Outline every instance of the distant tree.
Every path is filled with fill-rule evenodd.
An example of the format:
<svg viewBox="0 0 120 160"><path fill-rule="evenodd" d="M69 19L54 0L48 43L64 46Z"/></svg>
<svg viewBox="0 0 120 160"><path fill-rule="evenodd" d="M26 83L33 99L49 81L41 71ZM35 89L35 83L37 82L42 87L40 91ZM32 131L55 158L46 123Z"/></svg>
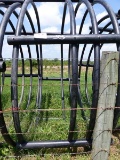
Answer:
<svg viewBox="0 0 120 160"><path fill-rule="evenodd" d="M60 60L58 58L54 58L55 63L56 62Z"/></svg>

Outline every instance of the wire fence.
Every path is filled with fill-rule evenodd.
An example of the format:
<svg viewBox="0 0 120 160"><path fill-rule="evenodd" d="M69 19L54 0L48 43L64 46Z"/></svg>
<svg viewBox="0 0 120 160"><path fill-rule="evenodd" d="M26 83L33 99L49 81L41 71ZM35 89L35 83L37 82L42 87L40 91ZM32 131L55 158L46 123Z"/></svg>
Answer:
<svg viewBox="0 0 120 160"><path fill-rule="evenodd" d="M63 106L61 92L61 81L56 81L48 80L50 81L43 80L41 86L37 84L38 77L33 77L33 84L28 84L31 78L27 77L25 78L26 84L22 84L22 77L18 77L19 84L17 85L18 89L18 103L21 97L21 89L24 85L24 93L21 102L19 103L19 107L12 107L11 94L11 83L10 78L6 77L4 73L4 84L1 85L2 88L1 97L2 102L1 103L3 109L0 112L0 114L4 114L4 119L9 133L3 133L0 138L1 154L1 158L18 159L71 159L69 158L76 159L91 159L91 146L72 146L65 148L45 148L43 147L39 149L19 149L17 150L13 147L11 147L3 141L5 140L1 137L8 134L17 142L17 135L21 135L21 133L16 132L14 127L13 112L19 113L19 117L22 133L26 141L40 141L44 142L49 141L63 141L67 139L70 132L74 133L74 140L82 140L86 139L86 135L90 132L91 134L95 130L89 130L88 126L90 121L90 112L97 110L105 111L106 110L111 110L120 109L120 106L107 106L104 110L102 106L98 108L92 106L92 68L89 69L88 76L89 81L88 82L88 87L89 93L86 94L85 89L85 85L84 81L85 77L85 71L86 73L85 66L82 68L79 84L70 84L69 80L65 81L62 85L64 89L64 108ZM112 136L111 143L110 155L110 159L119 158L119 132L120 134L119 120L117 126L111 130L104 130L110 132ZM77 108L71 108L70 105L70 88L69 90L70 85L75 85L81 89L81 98L83 104L81 108L78 101ZM52 73L53 68L57 67L53 66L43 69L43 73L50 75L54 76L54 78L58 78L61 72L61 68L59 65L59 72L56 71ZM71 110L76 111L76 125L75 130L69 130L70 118L70 114ZM38 108L37 94L38 86L41 87L42 85L42 98L40 108ZM30 87L32 87L31 97L28 105L28 100ZM68 67L66 64L64 71L68 73ZM87 95L91 96L88 103ZM33 68L34 72L38 69L37 68ZM116 82L116 86L119 86L118 82ZM106 85L106 83L104 82L101 84ZM1 81L3 77L1 74ZM100 132L103 130L98 130Z"/></svg>
<svg viewBox="0 0 120 160"><path fill-rule="evenodd" d="M0 139L0 159L79 159L90 159L97 160L102 159L107 160L107 158L112 159L120 159L119 155L120 111L120 69L119 65L120 39L120 21L120 10L116 14L109 5L103 0L52 0L43 2L42 0L8 0L0 0L0 128L1 132ZM118 51L111 54L110 50ZM98 9L101 13L102 17L99 16ZM106 50L109 52L102 54Z"/></svg>

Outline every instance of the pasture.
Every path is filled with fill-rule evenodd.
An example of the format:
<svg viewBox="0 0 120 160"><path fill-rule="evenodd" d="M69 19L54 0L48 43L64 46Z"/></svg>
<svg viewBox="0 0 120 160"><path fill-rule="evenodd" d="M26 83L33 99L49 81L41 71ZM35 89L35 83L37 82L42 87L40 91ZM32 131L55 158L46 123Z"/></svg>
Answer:
<svg viewBox="0 0 120 160"><path fill-rule="evenodd" d="M24 93L19 108L19 113L20 121L22 132L24 136L27 141L46 140L66 140L68 137L70 118L70 108L69 81L64 81L63 85L64 91L64 108L62 108L61 91L61 81L47 80L43 80L41 85L42 91L42 100L41 107L39 108L37 100L38 81L38 77L32 77L32 90L29 96L31 83L30 82L30 78L25 77L24 86ZM84 160L90 159L92 153L86 149L85 151L83 147L73 148L65 148L43 149L45 148L39 149L31 149L19 150L10 146L6 144L0 135L0 142L3 142L0 147L0 159L32 159L46 159L65 160L69 159ZM85 67L82 67L82 73L80 79L80 86L82 99L84 108L83 108L86 118L86 120L83 119L80 106L78 104L77 110L77 114L76 127L74 135L74 139L84 139L86 135L88 125L90 116L90 105L87 100L84 88L85 82ZM12 138L16 141L16 136L13 121L11 107L12 106L11 101L11 83L10 78L6 77L4 80L4 84L2 94L2 101L3 111L8 130ZM61 72L60 67L60 63L57 59L56 63L49 62L48 65L43 61L43 77L49 77L60 78ZM110 159L112 160L120 158L119 150L120 146L119 141L119 133L117 137L113 137L115 143L111 146L111 150ZM92 89L92 68L90 68L88 72L88 87L89 99L91 103ZM22 89L22 79L20 76L18 79L18 95L20 101ZM68 71L67 62L65 62L63 68L63 72L64 78L68 78ZM26 74L30 72L28 63L26 60L25 67L25 72ZM7 66L6 74L10 74L11 71L10 66L10 62L8 62ZM33 73L37 74L38 71L36 66L34 63L33 69ZM21 63L18 69L18 73L21 74ZM30 96L30 102L28 102L28 97Z"/></svg>

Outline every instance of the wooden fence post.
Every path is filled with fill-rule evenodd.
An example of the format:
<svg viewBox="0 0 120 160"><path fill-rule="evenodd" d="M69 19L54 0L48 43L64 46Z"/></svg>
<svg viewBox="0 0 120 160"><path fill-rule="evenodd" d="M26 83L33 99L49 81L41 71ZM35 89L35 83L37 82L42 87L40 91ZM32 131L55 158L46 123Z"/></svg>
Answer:
<svg viewBox="0 0 120 160"><path fill-rule="evenodd" d="M113 122L114 110L116 97L118 78L118 65L119 53L117 52L110 52L104 51L102 54L100 70L100 85L99 98L97 110L96 121L94 130L93 135L92 154L92 160L108 160L108 155L109 157L111 139L112 133Z"/></svg>

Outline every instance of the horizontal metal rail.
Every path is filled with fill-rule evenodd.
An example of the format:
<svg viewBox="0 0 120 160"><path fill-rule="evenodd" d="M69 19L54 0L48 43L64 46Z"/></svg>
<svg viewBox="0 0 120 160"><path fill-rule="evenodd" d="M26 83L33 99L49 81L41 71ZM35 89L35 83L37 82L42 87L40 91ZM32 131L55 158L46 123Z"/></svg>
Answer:
<svg viewBox="0 0 120 160"><path fill-rule="evenodd" d="M4 2L6 4L11 4L15 2L23 3L25 1L23 0L0 0L0 2ZM33 0L33 2L65 2L65 0ZM70 0L73 2L79 2L79 0Z"/></svg>
<svg viewBox="0 0 120 160"><path fill-rule="evenodd" d="M74 147L87 146L91 145L91 141L83 140L75 140L71 141L65 140L61 140L57 141L42 141L32 142L28 142L21 144L17 144L17 148L22 149L30 149L35 148L33 149L42 148L59 148L70 147Z"/></svg>
<svg viewBox="0 0 120 160"><path fill-rule="evenodd" d="M39 75L37 74L23 74L25 75L21 74L18 74L17 77L39 77ZM46 77L42 77L42 80L51 80L60 81L62 79L60 78L54 78ZM11 74L5 74L5 77L11 77ZM69 78L63 78L63 81L69 81Z"/></svg>
<svg viewBox="0 0 120 160"><path fill-rule="evenodd" d="M74 44L78 43L83 44L88 43L86 44L106 43L120 43L120 35L118 34L111 34L107 35L105 34L99 35L101 34L87 35L51 35L43 34L45 35L40 34L36 34L33 36L12 36L7 38L8 44L13 45L19 45L17 44L21 45L32 44L30 45L35 44Z"/></svg>

